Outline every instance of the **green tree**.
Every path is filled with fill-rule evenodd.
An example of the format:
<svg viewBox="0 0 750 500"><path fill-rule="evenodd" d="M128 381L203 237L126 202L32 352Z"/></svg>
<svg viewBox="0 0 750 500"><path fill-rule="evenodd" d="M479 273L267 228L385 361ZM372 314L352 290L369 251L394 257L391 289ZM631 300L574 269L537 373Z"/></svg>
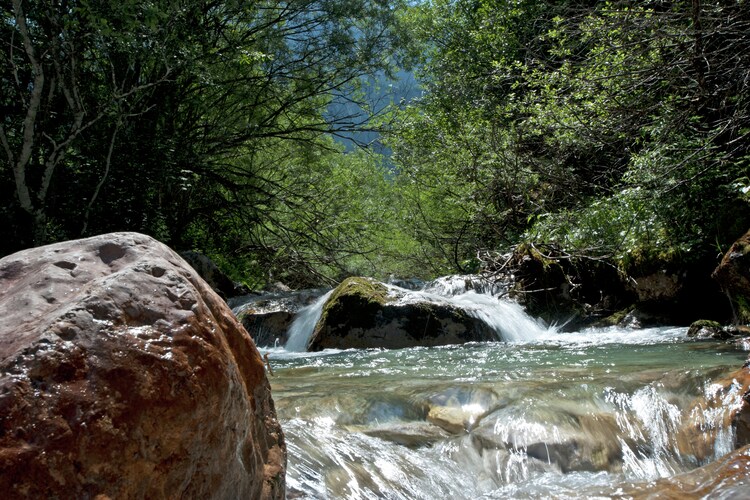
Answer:
<svg viewBox="0 0 750 500"><path fill-rule="evenodd" d="M691 261L715 254L717 242L723 248L750 224L747 201L748 143L748 10L742 2L575 2L460 0L420 4L407 17L427 49L420 71L427 93L422 100L401 113L392 140L400 172L424 187L421 192L438 200L422 219L425 234L433 230L432 248L440 248L442 238L465 243L460 258L442 259L456 266L478 249L501 249L523 237L554 243L571 252L614 259L626 266L666 260ZM470 238L457 229L476 227ZM446 181L443 189L432 178Z"/></svg>
<svg viewBox="0 0 750 500"><path fill-rule="evenodd" d="M325 137L364 127L367 115L331 114L329 104L334 100L362 101L361 77L391 69L393 47L401 43L392 5L373 0L310 0L238 2L208 0L103 2L95 0L57 1L16 0L3 8L0 142L5 155L0 183L6 201L0 212L10 237L4 240L3 252L49 241L124 228L147 232L177 246L189 243L188 229L202 222L209 231L218 216L254 223L272 216L258 211L276 196L287 196L264 165L282 165L293 154L305 165L307 152L331 147ZM321 162L307 162L309 168L318 168Z"/></svg>

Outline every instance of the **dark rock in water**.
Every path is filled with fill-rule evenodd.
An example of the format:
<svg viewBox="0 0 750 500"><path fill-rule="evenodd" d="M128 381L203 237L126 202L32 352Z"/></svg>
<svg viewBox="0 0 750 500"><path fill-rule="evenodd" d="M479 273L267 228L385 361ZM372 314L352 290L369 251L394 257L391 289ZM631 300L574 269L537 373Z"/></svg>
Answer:
<svg viewBox="0 0 750 500"><path fill-rule="evenodd" d="M707 320L698 320L691 324L687 332L687 336L698 340L703 339L711 339L720 338L724 329L721 324L715 321Z"/></svg>
<svg viewBox="0 0 750 500"><path fill-rule="evenodd" d="M257 346L273 346L286 344L289 329L297 313L303 308L311 304L329 290L325 289L309 289L297 291L265 293L261 295L250 295L230 301L230 305L234 304L233 310L237 317L253 338Z"/></svg>
<svg viewBox="0 0 750 500"><path fill-rule="evenodd" d="M750 323L750 230L732 245L712 275L729 298L733 307L734 323L745 324Z"/></svg>
<svg viewBox="0 0 750 500"><path fill-rule="evenodd" d="M699 340L735 340L750 338L750 327L742 325L731 325L723 326L717 322L708 320L700 320L693 323L688 329L687 336Z"/></svg>
<svg viewBox="0 0 750 500"><path fill-rule="evenodd" d="M294 313L284 310L256 313L250 309L243 312L238 318L252 337L257 346L262 347L267 347L286 344L287 339L287 332L294 318Z"/></svg>
<svg viewBox="0 0 750 500"><path fill-rule="evenodd" d="M308 344L308 350L317 351L329 348L401 348L417 346L436 346L479 341L497 340L497 334L488 325L459 308L445 303L437 303L426 300L419 300L418 296L402 290L395 289L366 278L348 278L337 287L324 306L322 315Z"/></svg>
<svg viewBox="0 0 750 500"><path fill-rule="evenodd" d="M150 237L134 233L115 233L27 250L0 259L0 417L0 490L5 498L284 498L286 449L261 357L249 336L217 294L173 251Z"/></svg>

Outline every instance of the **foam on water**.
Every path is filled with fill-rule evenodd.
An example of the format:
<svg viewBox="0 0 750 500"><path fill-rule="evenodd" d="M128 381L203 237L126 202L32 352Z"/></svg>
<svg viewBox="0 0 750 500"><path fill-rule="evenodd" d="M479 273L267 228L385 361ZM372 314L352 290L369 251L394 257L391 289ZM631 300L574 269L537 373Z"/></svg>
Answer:
<svg viewBox="0 0 750 500"><path fill-rule="evenodd" d="M531 341L543 335L548 335L557 331L554 327L550 328L526 314L521 306L514 302L472 290L456 295L442 295L425 291L407 291L389 285L389 296L396 305L424 302L428 302L461 309L471 316L482 321L493 329L497 335L497 340L509 342L526 342Z"/></svg>
<svg viewBox="0 0 750 500"><path fill-rule="evenodd" d="M329 291L318 299L312 304L301 309L297 314L289 329L288 339L285 345L286 351L306 351L307 344L322 313L323 306L330 296L333 291Z"/></svg>

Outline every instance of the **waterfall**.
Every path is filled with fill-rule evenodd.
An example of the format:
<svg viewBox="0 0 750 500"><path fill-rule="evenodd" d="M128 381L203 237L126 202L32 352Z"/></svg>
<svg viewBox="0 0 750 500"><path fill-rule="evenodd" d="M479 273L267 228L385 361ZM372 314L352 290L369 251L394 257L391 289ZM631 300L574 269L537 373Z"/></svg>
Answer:
<svg viewBox="0 0 750 500"><path fill-rule="evenodd" d="M497 334L500 340L514 342L522 342L536 339L552 330L544 326L538 321L529 316L518 303L502 300L492 296L471 291L451 298L449 302L461 308L474 317L481 320L491 327Z"/></svg>
<svg viewBox="0 0 750 500"><path fill-rule="evenodd" d="M389 296L394 305L430 302L460 309L469 315L483 322L496 332L497 340L511 342L525 342L534 340L553 331L528 315L519 304L472 290L456 295L440 295L431 292L406 290L392 285L385 285L389 290ZM288 331L288 340L284 346L285 350L293 352L304 352L322 313L322 309L332 291L320 297L313 303L299 310Z"/></svg>
<svg viewBox="0 0 750 500"><path fill-rule="evenodd" d="M390 296L396 299L396 303L404 304L422 302L429 302L451 306L462 310L471 316L483 322L495 331L498 341L525 342L537 339L545 334L554 332L554 328L547 328L539 321L529 316L519 304L490 295L472 290L460 294L452 295L453 289L447 289L445 295L438 295L431 290L415 292L391 288Z"/></svg>
<svg viewBox="0 0 750 500"><path fill-rule="evenodd" d="M323 307L333 291L333 289L319 298L313 303L299 310L289 329L288 339L285 345L285 350L300 352L306 351L307 345L318 321L322 314Z"/></svg>

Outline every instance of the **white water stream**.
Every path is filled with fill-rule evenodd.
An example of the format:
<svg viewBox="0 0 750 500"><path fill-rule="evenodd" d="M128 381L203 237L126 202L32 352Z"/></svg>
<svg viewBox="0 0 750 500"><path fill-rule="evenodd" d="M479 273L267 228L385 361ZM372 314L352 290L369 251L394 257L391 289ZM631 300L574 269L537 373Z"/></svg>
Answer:
<svg viewBox="0 0 750 500"><path fill-rule="evenodd" d="M453 295L454 288L447 289L448 295L439 295L433 292L417 291L409 291L385 284L396 305L420 302L429 302L448 305L465 311L471 316L481 320L495 331L499 341L529 341L546 334L554 333L557 329L547 327L527 315L517 303L507 300L501 300L493 296L470 291ZM321 297L312 304L301 309L297 314L289 330L288 340L284 347L288 351L300 352L305 350L317 323L321 316L323 308L332 291Z"/></svg>
<svg viewBox="0 0 750 500"><path fill-rule="evenodd" d="M426 299L449 302L490 323L503 341L431 348L350 350L309 353L303 351L323 306L324 298L298 313L285 348L268 349L275 374L271 379L276 408L286 436L289 458L287 481L289 497L322 499L563 498L625 498L643 496L682 498L684 490L654 481L678 476L719 459L734 448L735 436L728 417L741 403L744 388L727 376L742 365L748 354L730 344L686 341L684 327L628 330L614 328L561 333L528 317L514 304L473 292L444 297L417 291L404 300ZM743 494L735 483L722 481L710 495L732 499Z"/></svg>

